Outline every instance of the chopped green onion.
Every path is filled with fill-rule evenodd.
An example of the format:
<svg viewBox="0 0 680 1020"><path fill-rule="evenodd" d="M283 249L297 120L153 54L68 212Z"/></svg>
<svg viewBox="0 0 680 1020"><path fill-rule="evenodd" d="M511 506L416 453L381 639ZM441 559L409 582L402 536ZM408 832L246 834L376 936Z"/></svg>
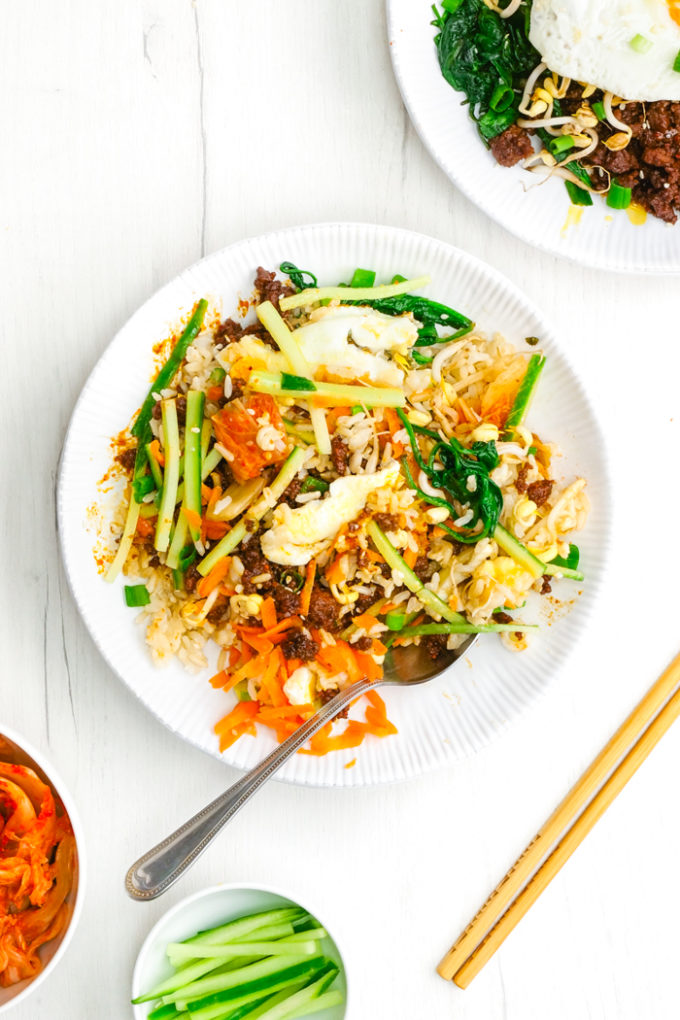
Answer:
<svg viewBox="0 0 680 1020"><path fill-rule="evenodd" d="M578 206L593 206L592 198L589 192L567 179L564 183L572 204Z"/></svg>
<svg viewBox="0 0 680 1020"><path fill-rule="evenodd" d="M395 274L391 281L392 284L396 284L405 282L406 278L402 275L398 274Z"/></svg>
<svg viewBox="0 0 680 1020"><path fill-rule="evenodd" d="M418 613L407 613L403 611L393 610L386 614L384 621L390 631L400 631L419 615Z"/></svg>
<svg viewBox="0 0 680 1020"><path fill-rule="evenodd" d="M208 379L208 383L211 385L216 385L222 383L226 377L226 373L225 369L220 366L216 366L212 371Z"/></svg>
<svg viewBox="0 0 680 1020"><path fill-rule="evenodd" d="M592 104L592 109L600 122L606 120L606 112L603 104L601 101L597 101Z"/></svg>
<svg viewBox="0 0 680 1020"><path fill-rule="evenodd" d="M548 144L549 150L553 156L557 156L566 152L574 147L574 140L572 135L563 135L553 138Z"/></svg>
<svg viewBox="0 0 680 1020"><path fill-rule="evenodd" d="M281 377L282 387L290 390L305 391L307 392L316 390L316 385L312 380L293 374L282 372Z"/></svg>
<svg viewBox="0 0 680 1020"><path fill-rule="evenodd" d="M673 64L673 70L676 72L680 73L680 50L677 55Z"/></svg>
<svg viewBox="0 0 680 1020"><path fill-rule="evenodd" d="M636 52L640 54L646 54L653 48L653 42L640 34L636 34L630 41L631 48Z"/></svg>
<svg viewBox="0 0 680 1020"><path fill-rule="evenodd" d="M354 273L350 285L353 288L372 288L374 285L376 277L376 272L357 268Z"/></svg>
<svg viewBox="0 0 680 1020"><path fill-rule="evenodd" d="M322 479L311 476L307 476L302 483L300 491L303 494L314 491L324 492L329 489L329 483Z"/></svg>
<svg viewBox="0 0 680 1020"><path fill-rule="evenodd" d="M184 572L178 568L172 569L173 583L174 588L177 592L184 589Z"/></svg>
<svg viewBox="0 0 680 1020"><path fill-rule="evenodd" d="M627 209L630 205L632 198L632 192L631 188L623 187L615 180L612 179L607 197L607 204L610 208L618 210Z"/></svg>
<svg viewBox="0 0 680 1020"><path fill-rule="evenodd" d="M150 596L145 584L139 584L137 585L125 585L124 590L126 603L128 607L136 608L150 604Z"/></svg>
<svg viewBox="0 0 680 1020"><path fill-rule="evenodd" d="M537 453L537 447L533 445L529 447L527 451L527 455L531 456L531 455L535 456Z"/></svg>
<svg viewBox="0 0 680 1020"><path fill-rule="evenodd" d="M351 407L350 413L352 417L353 416L359 413L363 413L364 409L360 404L356 404Z"/></svg>

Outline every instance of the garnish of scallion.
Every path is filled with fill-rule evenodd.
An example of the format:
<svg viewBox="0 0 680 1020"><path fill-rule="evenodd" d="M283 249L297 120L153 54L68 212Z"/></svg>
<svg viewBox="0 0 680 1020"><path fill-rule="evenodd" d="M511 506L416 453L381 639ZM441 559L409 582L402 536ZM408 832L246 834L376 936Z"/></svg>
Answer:
<svg viewBox="0 0 680 1020"><path fill-rule="evenodd" d="M624 187L618 184L617 180L612 180L609 191L607 195L607 205L613 209L625 209L630 206L632 198L632 192L630 188Z"/></svg>
<svg viewBox="0 0 680 1020"><path fill-rule="evenodd" d="M150 603L150 596L145 584L138 584L136 585L125 585L124 590L126 605L132 608L142 607Z"/></svg>
<svg viewBox="0 0 680 1020"><path fill-rule="evenodd" d="M645 54L651 50L653 46L653 42L644 36L638 33L630 41L631 48L636 52L640 54Z"/></svg>

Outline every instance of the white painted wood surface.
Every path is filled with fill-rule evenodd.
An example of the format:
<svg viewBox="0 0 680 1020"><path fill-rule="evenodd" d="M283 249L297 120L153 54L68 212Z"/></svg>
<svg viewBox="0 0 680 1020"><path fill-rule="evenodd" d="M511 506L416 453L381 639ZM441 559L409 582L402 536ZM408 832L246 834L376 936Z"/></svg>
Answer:
<svg viewBox="0 0 680 1020"><path fill-rule="evenodd" d="M237 0L26 0L3 4L0 62L3 150L0 162L0 325L6 373L0 415L2 517L0 611L3 656L0 720L42 747L65 777L80 806L88 841L90 884L82 924L61 967L34 997L11 1013L15 1020L125 1018L133 963L144 934L161 913L187 893L218 880L271 883L320 903L347 951L355 1019L436 1020L440 1018L528 1020L662 1020L677 1015L677 953L680 732L671 733L488 968L465 994L444 983L433 970L442 953L614 727L680 646L678 619L678 379L680 375L678 279L618 277L585 270L533 252L498 229L455 191L430 159L409 124L390 70L382 0L288 0L284 3ZM334 793L270 784L177 887L153 905L132 904L123 893L123 874L134 857L233 779L235 773L180 742L142 710L104 664L77 616L60 567L55 531L53 487L63 433L82 383L114 332L153 290L199 256L240 238L287 225L335 219L365 220L406 226L457 243L505 272L550 314L599 406L611 453L616 511L611 569L588 635L545 699L486 751L448 771L390 788Z"/></svg>

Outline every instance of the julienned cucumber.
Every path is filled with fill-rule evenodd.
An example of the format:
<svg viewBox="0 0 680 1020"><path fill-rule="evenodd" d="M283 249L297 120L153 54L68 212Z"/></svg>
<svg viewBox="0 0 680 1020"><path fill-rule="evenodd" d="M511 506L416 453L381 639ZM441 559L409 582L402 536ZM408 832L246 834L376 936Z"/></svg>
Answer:
<svg viewBox="0 0 680 1020"><path fill-rule="evenodd" d="M493 537L501 549L505 552L536 579L546 573L546 565L517 540L512 534L505 529L502 525L498 524L495 529Z"/></svg>
<svg viewBox="0 0 680 1020"><path fill-rule="evenodd" d="M525 417L537 383L545 364L546 359L544 355L534 354L529 360L526 372L515 397L513 404L506 420L504 430L506 434L511 436L516 428L521 424Z"/></svg>
<svg viewBox="0 0 680 1020"><path fill-rule="evenodd" d="M174 975L133 1001L137 1003L155 1001L156 1005L149 1015L151 1020L241 1020L290 1020L322 1010L342 1002L342 992L330 988L339 972L338 965L324 954L321 942L328 934L314 918L300 907L285 907L239 918L167 946L167 953L172 965L179 968Z"/></svg>
<svg viewBox="0 0 680 1020"><path fill-rule="evenodd" d="M259 521L271 506L277 502L295 476L305 460L305 452L303 448L297 446L288 457L279 473L274 479L269 487L268 494L264 496L248 510L244 516L220 541L200 563L197 569L202 576L206 576L215 565L238 546L245 536L247 531L247 520L254 522Z"/></svg>
<svg viewBox="0 0 680 1020"><path fill-rule="evenodd" d="M452 623L466 623L464 617L454 611L434 593L425 587L422 582L408 566L375 521L371 519L365 529L390 568L399 572L403 578L403 583L419 600L429 613L438 615Z"/></svg>

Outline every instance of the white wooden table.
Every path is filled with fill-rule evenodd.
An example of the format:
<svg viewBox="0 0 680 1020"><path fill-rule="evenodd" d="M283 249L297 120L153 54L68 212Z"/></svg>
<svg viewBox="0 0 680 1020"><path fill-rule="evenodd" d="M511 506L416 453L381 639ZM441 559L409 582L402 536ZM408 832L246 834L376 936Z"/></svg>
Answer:
<svg viewBox="0 0 680 1020"><path fill-rule="evenodd" d="M91 878L81 926L61 967L28 1003L13 1010L14 1020L126 1018L132 965L146 930L185 894L219 880L270 882L321 904L347 949L356 1020L484 1020L496 1016L512 1020L665 1020L678 1014L677 969L680 731L671 733L493 961L465 994L436 977L435 966L444 950L618 722L680 646L677 537L680 346L678 279L626 278L585 270L532 251L498 229L451 187L414 134L396 91L388 56L383 0L194 0L26 0L3 4L0 61L3 142L0 163L0 324L6 373L0 412L2 452L1 584L2 682L0 720L43 748L70 784L85 822ZM142 710L101 659L76 613L60 566L54 520L54 481L63 434L79 389L115 331L152 291L196 258L242 237L289 225L338 218L406 226L457 243L505 272L550 315L597 400L607 435L615 485L614 557L590 630L542 702L483 753L449 770L394 787L346 793L269 785L172 892L149 906L130 902L122 891L125 868L141 851L235 778L234 772L179 741Z"/></svg>

